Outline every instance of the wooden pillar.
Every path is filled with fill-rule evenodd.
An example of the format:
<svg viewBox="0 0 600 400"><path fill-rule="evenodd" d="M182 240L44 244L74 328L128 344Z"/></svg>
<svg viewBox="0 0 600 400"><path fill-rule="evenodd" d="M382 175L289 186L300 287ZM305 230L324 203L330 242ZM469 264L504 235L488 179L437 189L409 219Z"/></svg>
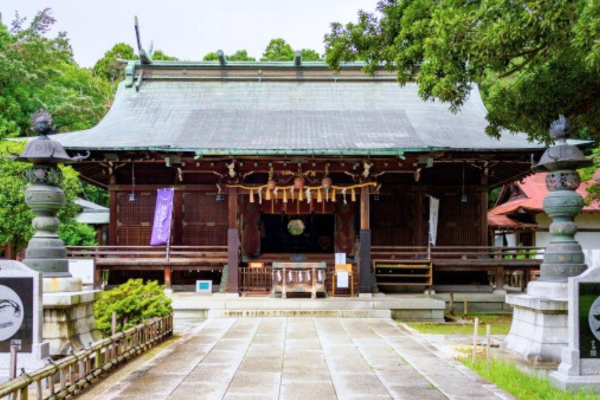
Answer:
<svg viewBox="0 0 600 400"><path fill-rule="evenodd" d="M117 245L117 222L118 216L117 210L118 206L117 193L117 188L110 185L109 190L109 226L108 245L112 246Z"/></svg>
<svg viewBox="0 0 600 400"><path fill-rule="evenodd" d="M228 195L228 268L227 289L227 293L239 294L239 257L240 239L237 225L238 193L237 188L229 188Z"/></svg>
<svg viewBox="0 0 600 400"><path fill-rule="evenodd" d="M370 229L370 210L369 191L369 187L361 187L360 204L360 230L366 230Z"/></svg>
<svg viewBox="0 0 600 400"><path fill-rule="evenodd" d="M363 294L372 293L371 255L371 241L370 218L370 206L369 187L361 187L360 204L360 267L360 275L359 292Z"/></svg>
<svg viewBox="0 0 600 400"><path fill-rule="evenodd" d="M183 195L182 191L178 188L174 191L173 206L173 241L170 243L173 245L183 245Z"/></svg>
<svg viewBox="0 0 600 400"><path fill-rule="evenodd" d="M237 188L233 187L229 188L228 195L228 229L237 229L238 200L238 192Z"/></svg>
<svg viewBox="0 0 600 400"><path fill-rule="evenodd" d="M4 254L6 259L8 260L12 259L12 247L10 242L5 245L5 249Z"/></svg>
<svg viewBox="0 0 600 400"><path fill-rule="evenodd" d="M498 265L496 269L496 276L495 281L496 279L495 291L503 291L504 289L504 270L503 266Z"/></svg>
<svg viewBox="0 0 600 400"><path fill-rule="evenodd" d="M169 291L173 290L172 289L172 267L170 266L166 266L164 270L164 281L165 289Z"/></svg>
<svg viewBox="0 0 600 400"><path fill-rule="evenodd" d="M488 191L486 186L479 192L480 210L480 236L481 246L490 246L489 240L489 236L487 219L488 203Z"/></svg>
<svg viewBox="0 0 600 400"><path fill-rule="evenodd" d="M417 188L414 194L415 214L413 227L414 231L413 246L422 246L426 244L423 241L423 192L421 188Z"/></svg>

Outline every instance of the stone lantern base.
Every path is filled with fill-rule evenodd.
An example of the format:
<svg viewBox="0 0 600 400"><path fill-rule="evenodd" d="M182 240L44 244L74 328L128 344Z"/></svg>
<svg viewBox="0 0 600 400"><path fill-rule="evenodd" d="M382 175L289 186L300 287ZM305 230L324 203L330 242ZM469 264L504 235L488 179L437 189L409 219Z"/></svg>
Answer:
<svg viewBox="0 0 600 400"><path fill-rule="evenodd" d="M93 311L93 303L99 299L101 290L82 290L81 280L77 278L43 278L43 327L42 331L44 340L50 344L50 356L61 356L68 355L71 349L77 351L89 347L90 343L100 340L101 336L97 329Z"/></svg>
<svg viewBox="0 0 600 400"><path fill-rule="evenodd" d="M561 283L536 281L529 283L526 295L506 295L506 303L514 307L513 320L509 333L501 346L516 354L532 365L558 365L561 360L562 347L567 346L568 335L567 322L568 311L567 290L567 283Z"/></svg>

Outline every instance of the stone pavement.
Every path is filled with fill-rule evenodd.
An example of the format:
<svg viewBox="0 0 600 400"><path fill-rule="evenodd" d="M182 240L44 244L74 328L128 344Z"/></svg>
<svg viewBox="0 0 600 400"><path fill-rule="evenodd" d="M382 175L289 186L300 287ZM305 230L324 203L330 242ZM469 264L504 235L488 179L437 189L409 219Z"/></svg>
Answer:
<svg viewBox="0 0 600 400"><path fill-rule="evenodd" d="M282 400L377 399L515 399L511 395L499 389L459 363L448 358L431 346L421 337L405 330L390 319L318 318L289 317L285 318L217 318L207 320L196 330L97 397L104 400L116 399L225 399L229 400L278 399Z"/></svg>

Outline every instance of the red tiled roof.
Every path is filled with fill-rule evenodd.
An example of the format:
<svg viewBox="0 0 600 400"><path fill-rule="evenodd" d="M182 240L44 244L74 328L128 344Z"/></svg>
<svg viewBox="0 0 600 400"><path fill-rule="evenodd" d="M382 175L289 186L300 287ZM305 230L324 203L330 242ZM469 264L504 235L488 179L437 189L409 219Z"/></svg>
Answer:
<svg viewBox="0 0 600 400"><path fill-rule="evenodd" d="M492 215L488 214L487 219L489 227L494 228L500 228L519 229L519 228L526 229L537 228L538 226L537 224L525 223L512 219L505 215Z"/></svg>
<svg viewBox="0 0 600 400"><path fill-rule="evenodd" d="M525 212L538 213L543 212L543 198L550 192L546 189L545 180L548 173L538 173L524 178L522 182L515 182L526 196L512 200L495 207L488 211L488 216L495 215L500 215L515 214ZM588 205L584 206L582 212L600 212L600 201L595 201ZM585 198L588 194L586 188L591 185L592 181L582 182L577 192Z"/></svg>

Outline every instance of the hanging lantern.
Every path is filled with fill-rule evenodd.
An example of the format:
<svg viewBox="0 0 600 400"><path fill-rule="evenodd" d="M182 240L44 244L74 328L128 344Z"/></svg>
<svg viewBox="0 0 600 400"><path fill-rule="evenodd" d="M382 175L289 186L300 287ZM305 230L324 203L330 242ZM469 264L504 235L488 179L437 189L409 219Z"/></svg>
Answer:
<svg viewBox="0 0 600 400"><path fill-rule="evenodd" d="M332 180L331 178L326 176L322 180L322 188L326 191L330 190L332 185Z"/></svg>
<svg viewBox="0 0 600 400"><path fill-rule="evenodd" d="M254 203L255 202L254 198L254 194L253 190L250 190L250 194L249 201L250 203Z"/></svg>
<svg viewBox="0 0 600 400"><path fill-rule="evenodd" d="M265 195L265 199L268 201L269 200L271 200L271 190L267 187Z"/></svg>
<svg viewBox="0 0 600 400"><path fill-rule="evenodd" d="M283 203L287 203L288 201L287 196L287 192L284 188L283 193Z"/></svg>
<svg viewBox="0 0 600 400"><path fill-rule="evenodd" d="M303 191L301 190L299 190L298 201L300 202L304 200L303 193Z"/></svg>
<svg viewBox="0 0 600 400"><path fill-rule="evenodd" d="M351 188L351 200L352 202L356 202L356 196L355 189L353 188Z"/></svg>
<svg viewBox="0 0 600 400"><path fill-rule="evenodd" d="M332 202L336 202L336 190L334 189L333 188L331 196L331 200Z"/></svg>
<svg viewBox="0 0 600 400"><path fill-rule="evenodd" d="M272 191L275 190L276 186L276 181L272 179L269 179L267 183L267 188Z"/></svg>
<svg viewBox="0 0 600 400"><path fill-rule="evenodd" d="M304 188L304 184L305 182L303 177L299 176L297 176L294 180L294 185L293 183L294 189L301 190Z"/></svg>
<svg viewBox="0 0 600 400"><path fill-rule="evenodd" d="M322 201L322 196L321 189L318 189L317 192L317 203L321 203Z"/></svg>

